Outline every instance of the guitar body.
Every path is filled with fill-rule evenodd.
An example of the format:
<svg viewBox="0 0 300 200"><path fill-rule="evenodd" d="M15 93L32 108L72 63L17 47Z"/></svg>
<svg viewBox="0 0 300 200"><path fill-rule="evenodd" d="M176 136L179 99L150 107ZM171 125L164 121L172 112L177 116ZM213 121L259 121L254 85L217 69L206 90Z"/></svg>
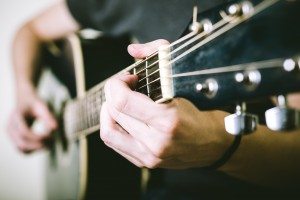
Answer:
<svg viewBox="0 0 300 200"><path fill-rule="evenodd" d="M68 139L64 132L63 123L61 123L60 129L54 133L54 141L49 144L49 149L44 164L46 183L47 199L135 199L139 198L140 184L140 170L129 162L104 145L99 136L99 131L86 137L82 137L78 140L72 140ZM42 71L38 86L38 90L40 95L50 106L60 122L61 122L65 102L73 98L83 96L86 90L110 76L121 70L123 66L126 66L132 63L132 58L127 54L126 49L130 41L128 37L124 37L117 39L112 39L103 37L93 40L81 39L75 35L70 37L65 41L58 44L51 53L46 53L43 65L46 66ZM117 55L116 58L111 60L112 55Z"/></svg>

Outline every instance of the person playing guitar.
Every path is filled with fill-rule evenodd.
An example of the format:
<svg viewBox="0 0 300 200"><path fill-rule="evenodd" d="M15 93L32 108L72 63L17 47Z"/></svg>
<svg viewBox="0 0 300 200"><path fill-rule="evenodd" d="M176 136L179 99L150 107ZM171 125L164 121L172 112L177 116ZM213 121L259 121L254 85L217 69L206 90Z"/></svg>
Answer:
<svg viewBox="0 0 300 200"><path fill-rule="evenodd" d="M152 193L163 199L179 197L196 198L202 190L199 185L204 186L207 182L209 194L203 193L203 196L210 195L215 196L227 194L232 197L236 191L234 187L237 183L245 186L242 194L248 195L250 191L264 191L260 195L264 193L273 192L278 188L288 191L298 185L300 179L298 170L300 163L298 159L300 152L299 130L291 131L297 134L273 134L265 125L258 125L256 133L243 138L239 145L226 161L216 169L206 169L222 157L227 150L231 148L235 140L234 136L226 134L223 121L227 113L219 110L209 111L201 111L187 99L181 98L175 98L163 104L158 104L146 96L135 91L139 76L127 73L114 76L105 84L105 94L106 100L101 110L101 125L100 136L104 143L138 167L155 168L165 168L164 177L171 186L159 185L158 189L164 192ZM59 125L43 101L38 97L33 83L34 75L34 64L38 58L40 44L50 41L59 39L86 27L95 28L112 35L118 35L129 32L141 42L152 41L147 43L128 45L128 52L133 58L140 59L148 57L162 46L167 45L179 37L189 21L191 9L194 5L198 5L201 12L228 1L208 1L204 0L194 1L147 1L137 2L129 0L89 1L69 0L61 1L27 23L19 30L15 38L13 56L17 85L17 105L11 116L8 129L13 141L22 152L33 152L44 147L45 142ZM45 124L47 128L46 132L42 135L35 134L26 123L26 117L41 119ZM300 109L300 94L289 95L289 104L292 108ZM217 194L211 194L215 189ZM187 189L191 185L191 190Z"/></svg>

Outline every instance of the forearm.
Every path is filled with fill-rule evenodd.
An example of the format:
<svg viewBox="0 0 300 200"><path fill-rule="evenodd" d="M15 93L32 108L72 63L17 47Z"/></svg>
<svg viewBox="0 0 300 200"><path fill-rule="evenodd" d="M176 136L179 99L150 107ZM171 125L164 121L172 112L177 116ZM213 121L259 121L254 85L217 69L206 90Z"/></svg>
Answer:
<svg viewBox="0 0 300 200"><path fill-rule="evenodd" d="M299 158L300 152L300 137L299 130L292 132L283 134L281 133L275 133L263 126L260 126L257 132L248 136L244 136L238 149L231 158L220 170L221 170L235 177L258 184L268 186L281 187L281 188L299 185L300 181L300 172L299 174L300 162Z"/></svg>
<svg viewBox="0 0 300 200"><path fill-rule="evenodd" d="M26 91L30 90L33 86L33 76L35 69L36 64L39 54L39 50L41 42L37 36L32 31L29 24L23 26L16 35L13 46L13 64L15 72L16 80L17 91Z"/></svg>
<svg viewBox="0 0 300 200"><path fill-rule="evenodd" d="M73 32L78 30L79 28L78 24L73 20L69 13L64 1L60 1L55 5L51 7L43 13L25 24L24 26L20 28L15 37L13 45L13 51L12 53L13 63L15 71L17 83L17 87L18 91L24 91L29 89L33 87L33 81L36 63L39 57L40 47L42 43L62 38Z"/></svg>

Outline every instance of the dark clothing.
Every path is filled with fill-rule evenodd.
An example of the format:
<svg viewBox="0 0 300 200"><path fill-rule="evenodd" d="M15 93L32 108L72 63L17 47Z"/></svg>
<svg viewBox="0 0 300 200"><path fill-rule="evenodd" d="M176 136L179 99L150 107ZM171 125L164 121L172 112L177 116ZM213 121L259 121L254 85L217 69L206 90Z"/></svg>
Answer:
<svg viewBox="0 0 300 200"><path fill-rule="evenodd" d="M141 42L146 42L161 38L173 41L179 38L191 19L193 6L197 5L200 12L228 1L224 0L135 0L66 0L72 15L82 26L96 29L115 36L127 33L135 37ZM145 197L147 199L205 199L217 197L222 198L231 197L231 199L235 197L239 198L260 196L264 193L268 196L272 191L239 180L217 171L200 169L191 169L187 170L154 170L152 173L149 190Z"/></svg>
<svg viewBox="0 0 300 200"><path fill-rule="evenodd" d="M147 0L71 0L67 0L68 5L71 12L74 17L82 26L96 29L114 35L129 33L135 37L141 42L146 42L162 38L171 41L177 40L188 24L192 16L193 6L198 5L199 10L203 11L222 3L226 2L226 0Z"/></svg>

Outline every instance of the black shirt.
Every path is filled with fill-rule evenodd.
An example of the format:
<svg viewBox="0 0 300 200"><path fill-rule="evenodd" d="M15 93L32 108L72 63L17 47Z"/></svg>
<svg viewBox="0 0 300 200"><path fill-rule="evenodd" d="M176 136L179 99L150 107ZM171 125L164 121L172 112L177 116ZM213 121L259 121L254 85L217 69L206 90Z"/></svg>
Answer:
<svg viewBox="0 0 300 200"><path fill-rule="evenodd" d="M226 1L227 0L147 0L70 0L66 0L71 13L74 17L82 26L96 29L112 35L117 35L125 33L129 33L135 37L141 42L150 41L161 38L172 41L178 38L187 26L192 16L193 6L197 5L199 10L203 11Z"/></svg>

